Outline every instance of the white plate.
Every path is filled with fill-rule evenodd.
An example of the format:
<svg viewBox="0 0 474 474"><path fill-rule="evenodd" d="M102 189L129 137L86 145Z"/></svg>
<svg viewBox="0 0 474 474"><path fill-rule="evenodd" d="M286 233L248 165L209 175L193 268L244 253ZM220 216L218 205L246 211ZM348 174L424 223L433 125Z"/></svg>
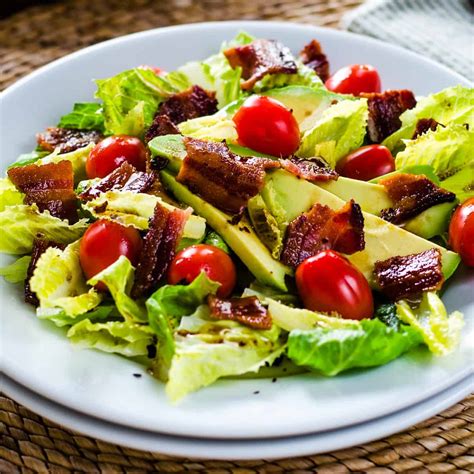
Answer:
<svg viewBox="0 0 474 474"><path fill-rule="evenodd" d="M54 403L5 378L3 384L5 393L27 407L57 423L71 428L83 434L127 447L177 456L208 459L238 460L263 459L279 459L289 457L312 455L341 449L373 441L403 430L446 409L469 394L474 387L472 377L468 377L438 394L424 401L390 415L368 422L341 429L328 431L310 435L275 439L229 440L201 439L182 437L177 437L117 426L76 412Z"/></svg>
<svg viewBox="0 0 474 474"><path fill-rule="evenodd" d="M474 306L472 292L473 274L458 277L446 292L447 308L464 310L467 321L460 350L445 358L434 358L422 350L408 355L386 366L366 371L355 371L331 379L310 375L281 379L274 383L269 380L224 381L190 396L179 406L171 406L167 401L161 384L147 375L136 379L132 374L141 370L133 362L104 353L77 350L63 337L65 332L35 318L31 309L22 302L21 294L2 281L0 285L3 297L1 318L2 366L8 376L30 389L60 404L107 421L130 427L177 435L213 438L255 438L297 435L338 428L380 417L415 404L455 384L467 376L471 368ZM145 32L117 39L83 50L44 67L16 84L3 94L0 112L1 159L3 168L19 154L34 148L34 133L57 121L58 116L70 110L73 101L90 100L95 90L91 79L109 76L126 68L142 64L153 64L170 70L189 60L205 57L216 50L221 42L243 29L261 37L278 38L296 51L314 36L321 41L329 56L333 70L347 63L371 63L380 71L385 88L411 88L418 94L426 94L463 81L462 77L437 64L406 51L371 39L343 32L293 24L254 22L231 22L188 25Z"/></svg>

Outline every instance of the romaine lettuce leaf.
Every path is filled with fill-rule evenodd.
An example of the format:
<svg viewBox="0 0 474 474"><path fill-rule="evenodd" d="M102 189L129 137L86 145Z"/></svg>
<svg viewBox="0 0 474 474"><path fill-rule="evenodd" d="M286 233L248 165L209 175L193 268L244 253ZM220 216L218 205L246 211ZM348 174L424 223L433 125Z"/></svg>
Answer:
<svg viewBox="0 0 474 474"><path fill-rule="evenodd" d="M106 352L113 353L117 353L127 357L146 356L148 353L148 347L154 344L154 335L152 330L146 325L141 325L128 321L115 321L94 323L88 319L84 319L73 326L68 331L67 336L72 342L80 347L96 349Z"/></svg>
<svg viewBox="0 0 474 474"><path fill-rule="evenodd" d="M92 322L103 321L115 310L115 307L111 305L101 305L88 312L76 315L68 315L63 309L59 308L41 307L37 308L37 318L43 320L47 320L53 323L58 327L71 326L85 319L86 319Z"/></svg>
<svg viewBox="0 0 474 474"><path fill-rule="evenodd" d="M34 163L40 159L50 154L51 153L47 151L43 151L35 150L33 152L21 154L16 161L10 164L7 169L24 166Z"/></svg>
<svg viewBox="0 0 474 474"><path fill-rule="evenodd" d="M187 315L191 315L200 305L204 303L208 295L215 294L220 284L211 281L203 271L190 285L166 285L160 288L152 295L147 299L146 304L150 326L158 337L159 342L158 359L158 377L163 380L167 380L168 376L168 372L175 349L174 338L174 331L179 324L182 317Z"/></svg>
<svg viewBox="0 0 474 474"><path fill-rule="evenodd" d="M456 194L457 198L461 203L474 196L474 161L472 161L464 167L448 178L444 179L440 184L441 187Z"/></svg>
<svg viewBox="0 0 474 474"><path fill-rule="evenodd" d="M448 316L446 309L443 303L436 293L432 292L424 293L420 304L416 309L412 309L408 303L402 300L396 303L397 309L397 314L402 321L409 325L420 334L426 344L435 355L442 356L450 353L458 346L461 334L461 330L464 324L463 314L456 310Z"/></svg>
<svg viewBox="0 0 474 474"><path fill-rule="evenodd" d="M134 280L135 269L128 258L122 255L111 265L87 281L88 285L95 285L100 282L105 284L113 298L119 312L127 322L146 322L148 318L145 309L141 303L134 300L129 296Z"/></svg>
<svg viewBox="0 0 474 474"><path fill-rule="evenodd" d="M104 119L102 105L98 103L91 102L89 103L75 103L71 112L61 117L58 127L74 129L97 130L103 132L104 130Z"/></svg>
<svg viewBox="0 0 474 474"><path fill-rule="evenodd" d="M23 204L24 194L17 190L15 186L10 180L9 178L0 178L0 211L3 211L7 206L11 206Z"/></svg>
<svg viewBox="0 0 474 474"><path fill-rule="evenodd" d="M93 288L88 287L82 272L79 259L79 246L81 242L77 241L67 246L64 250L52 247L48 248L40 257L30 280L30 288L36 295L40 303L40 308L60 308L69 316L73 317L87 312L97 307L102 302L102 296Z"/></svg>
<svg viewBox="0 0 474 474"><path fill-rule="evenodd" d="M351 151L361 146L365 137L368 114L367 99L360 99L358 100L343 100L333 105L324 111L321 117L316 123L314 127L304 132L299 149L296 153L300 158L308 158L319 156L325 159L331 167L335 167L338 160L346 155Z"/></svg>
<svg viewBox="0 0 474 474"><path fill-rule="evenodd" d="M89 225L85 219L81 219L77 223L70 225L68 221L59 219L50 215L48 211L40 213L37 206L33 205L20 205L10 206L4 209L0 214L0 252L19 255L26 254L31 252L34 240L39 233L46 239L59 243L67 244L74 241L81 237Z"/></svg>
<svg viewBox="0 0 474 474"><path fill-rule="evenodd" d="M31 260L31 256L23 256L16 260L10 264L0 268L0 276L4 277L4 279L10 283L23 283L27 276L27 271Z"/></svg>
<svg viewBox="0 0 474 474"><path fill-rule="evenodd" d="M329 376L333 376L343 371L351 368L376 366L386 364L423 342L418 332L409 326L401 326L399 330L388 326L378 319L364 319L350 327L340 328L319 327L308 330L301 330L297 329L290 332L288 343L288 357L296 364L308 367Z"/></svg>
<svg viewBox="0 0 474 474"><path fill-rule="evenodd" d="M407 110L400 116L401 124L400 129L395 132L384 140L383 144L393 151L398 151L402 146L402 139L409 139L413 136L417 122L422 118L432 118L442 125L446 126L450 124L468 125L471 130L474 125L474 89L462 85L458 85L441 91L418 100L417 105L412 109Z"/></svg>

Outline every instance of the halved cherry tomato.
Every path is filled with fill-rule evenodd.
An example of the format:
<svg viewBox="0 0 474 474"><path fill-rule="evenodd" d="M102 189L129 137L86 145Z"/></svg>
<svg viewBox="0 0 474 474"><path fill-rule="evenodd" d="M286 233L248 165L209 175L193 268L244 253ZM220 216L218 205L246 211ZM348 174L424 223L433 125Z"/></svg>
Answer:
<svg viewBox="0 0 474 474"><path fill-rule="evenodd" d="M138 230L132 227L127 227L112 221L104 220L98 220L91 225L87 230L81 240L79 252L80 264L87 279L91 278L115 262L120 256L124 255L130 260L133 265L136 265L142 248L142 240ZM99 283L96 287L101 290L106 290L105 284Z"/></svg>
<svg viewBox="0 0 474 474"><path fill-rule="evenodd" d="M181 282L191 283L203 270L210 279L221 284L217 292L218 296L224 298L230 295L236 283L236 271L234 263L227 253L216 247L205 244L198 244L189 247L179 252L172 262L168 271L168 282L171 284L178 284Z"/></svg>
<svg viewBox="0 0 474 474"><path fill-rule="evenodd" d="M455 252L459 253L464 263L470 267L474 267L474 197L467 200L455 210L450 223L449 230L449 243L451 247Z"/></svg>
<svg viewBox="0 0 474 474"><path fill-rule="evenodd" d="M280 156L285 157L291 155L298 149L300 142L300 133L298 124L291 111L278 101L268 97L262 96L253 96L246 100L234 116L233 120L236 125L239 144L257 151L275 156Z"/></svg>
<svg viewBox="0 0 474 474"><path fill-rule="evenodd" d="M112 136L106 138L97 144L91 151L86 162L86 172L89 179L96 178L102 178L106 176L126 161L139 170L144 171L146 167L146 149L144 145L138 138L124 135Z"/></svg>
<svg viewBox="0 0 474 474"><path fill-rule="evenodd" d="M389 149L381 145L369 145L360 148L341 159L336 166L336 170L341 176L359 180L368 181L374 178L391 172L395 170L395 161Z"/></svg>
<svg viewBox="0 0 474 474"><path fill-rule="evenodd" d="M340 69L325 82L326 88L334 92L345 94L359 95L362 93L381 92L381 81L378 73L376 69L369 65L364 65L354 64L356 65L347 66Z"/></svg>
<svg viewBox="0 0 474 474"><path fill-rule="evenodd" d="M306 308L314 311L331 312L338 312L343 318L359 320L372 317L374 307L372 293L365 276L343 256L332 250L327 250L307 259L300 264L296 272L296 281L298 292Z"/></svg>

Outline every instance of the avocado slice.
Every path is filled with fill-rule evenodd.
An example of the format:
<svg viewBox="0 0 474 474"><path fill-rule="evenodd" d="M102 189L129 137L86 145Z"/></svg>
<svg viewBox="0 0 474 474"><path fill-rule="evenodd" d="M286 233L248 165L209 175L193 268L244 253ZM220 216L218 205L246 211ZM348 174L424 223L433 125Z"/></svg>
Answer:
<svg viewBox="0 0 474 474"><path fill-rule="evenodd" d="M457 201L455 201L436 205L424 211L404 224L403 228L408 231L423 237L429 239L447 232L449 225L450 217L454 208L457 204Z"/></svg>

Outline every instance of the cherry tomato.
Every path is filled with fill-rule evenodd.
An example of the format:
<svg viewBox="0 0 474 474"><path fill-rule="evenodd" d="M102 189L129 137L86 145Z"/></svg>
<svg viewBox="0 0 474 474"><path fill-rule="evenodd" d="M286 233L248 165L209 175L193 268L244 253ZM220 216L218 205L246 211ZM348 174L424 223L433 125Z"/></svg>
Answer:
<svg viewBox="0 0 474 474"><path fill-rule="evenodd" d="M145 171L146 165L146 149L144 145L138 138L124 135L112 136L106 138L97 144L91 151L86 162L86 172L89 179L96 178L102 178L106 176L126 161L141 171Z"/></svg>
<svg viewBox="0 0 474 474"><path fill-rule="evenodd" d="M236 271L234 263L227 253L216 247L205 244L197 244L189 247L179 252L172 262L168 271L168 282L171 284L177 284L184 281L190 284L203 270L210 279L221 284L216 294L222 298L228 297L231 293L236 283Z"/></svg>
<svg viewBox="0 0 474 474"><path fill-rule="evenodd" d="M395 170L395 161L389 149L381 145L369 145L360 148L343 158L337 163L336 170L341 176L359 180L368 181L374 178L391 172Z"/></svg>
<svg viewBox="0 0 474 474"><path fill-rule="evenodd" d="M306 308L314 311L331 312L338 312L343 318L358 320L371 317L374 309L372 292L364 275L343 256L331 250L327 250L307 259L300 264L296 272L296 281L298 292Z"/></svg>
<svg viewBox="0 0 474 474"><path fill-rule="evenodd" d="M81 240L79 252L80 264L87 279L91 278L115 262L120 256L124 255L130 260L133 265L136 265L142 248L142 240L138 230L132 227L127 227L112 221L104 220L98 220L91 225L87 230ZM106 290L105 284L99 283L96 287L101 290Z"/></svg>
<svg viewBox="0 0 474 474"><path fill-rule="evenodd" d="M326 88L336 93L359 95L363 93L381 92L381 81L378 73L376 69L369 65L364 65L354 64L356 65L347 66L340 69L325 82Z"/></svg>
<svg viewBox="0 0 474 474"><path fill-rule="evenodd" d="M470 267L474 267L474 197L468 199L456 209L452 217L449 228L449 243L452 249L458 253L459 253L464 263Z"/></svg>
<svg viewBox="0 0 474 474"><path fill-rule="evenodd" d="M253 96L246 100L234 116L233 120L236 125L239 144L257 151L275 156L280 156L285 157L291 155L298 149L300 142L300 133L298 124L291 111L281 103L271 98L263 96Z"/></svg>

